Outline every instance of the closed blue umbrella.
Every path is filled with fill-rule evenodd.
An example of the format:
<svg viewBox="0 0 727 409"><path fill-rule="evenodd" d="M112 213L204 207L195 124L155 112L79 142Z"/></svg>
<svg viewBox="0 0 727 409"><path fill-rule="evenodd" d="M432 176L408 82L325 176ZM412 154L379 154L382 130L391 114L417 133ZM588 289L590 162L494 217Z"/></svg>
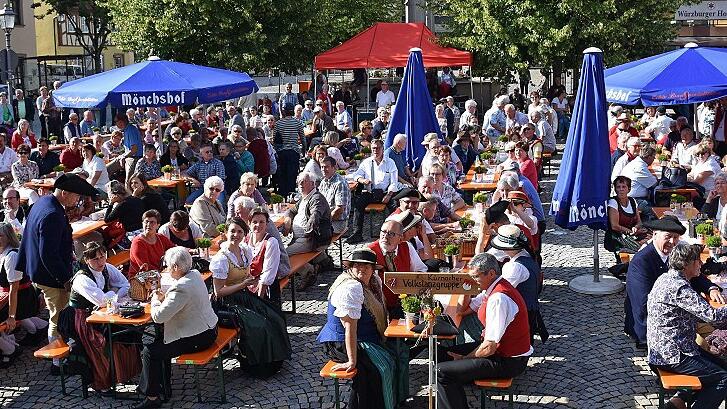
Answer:
<svg viewBox="0 0 727 409"><path fill-rule="evenodd" d="M588 48L584 52L581 74L566 145L552 198L551 212L557 225L574 231L579 226L587 226L594 229L594 276L578 277L571 282L571 288L580 291L573 286L574 282L584 281L586 293L609 293L620 291L622 282L612 277L604 279L600 275L598 265L598 229L605 229L607 221L607 202L610 190L609 186L610 162L603 64L603 56L601 50L596 48ZM609 287L608 292L601 288L605 285Z"/></svg>
<svg viewBox="0 0 727 409"><path fill-rule="evenodd" d="M716 99L727 95L727 48L698 47L696 43L689 43L683 48L609 68L605 72L606 95L609 102L631 105L643 104L645 106L687 104L693 104Z"/></svg>
<svg viewBox="0 0 727 409"><path fill-rule="evenodd" d="M102 108L109 104L114 107L157 107L162 106L212 103L245 96L257 91L258 87L248 74L221 69L176 62L161 60L157 57L151 57L146 61L93 75L66 83L52 94L57 106L79 108Z"/></svg>
<svg viewBox="0 0 727 409"><path fill-rule="evenodd" d="M435 115L431 97L427 85L421 48L412 48L405 69L400 90L396 101L385 144L386 149L392 145L394 137L398 134L404 134L408 137L405 155L407 163L412 170L416 170L422 163L426 150L422 143L424 136L428 133L437 133L441 139L440 129Z"/></svg>

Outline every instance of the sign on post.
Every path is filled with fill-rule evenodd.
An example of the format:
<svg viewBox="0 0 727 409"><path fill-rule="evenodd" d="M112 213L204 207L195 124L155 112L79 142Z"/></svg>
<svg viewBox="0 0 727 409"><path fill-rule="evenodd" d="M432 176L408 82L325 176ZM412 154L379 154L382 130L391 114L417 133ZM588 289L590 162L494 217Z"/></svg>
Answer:
<svg viewBox="0 0 727 409"><path fill-rule="evenodd" d="M679 21L696 20L727 20L727 1L706 1L698 3L683 5L676 10L675 20Z"/></svg>
<svg viewBox="0 0 727 409"><path fill-rule="evenodd" d="M406 272L384 272L384 284L393 292L397 294L416 294L424 290L429 290L431 294L459 294L476 295L481 292L476 282L465 273L440 273L436 272L430 273Z"/></svg>

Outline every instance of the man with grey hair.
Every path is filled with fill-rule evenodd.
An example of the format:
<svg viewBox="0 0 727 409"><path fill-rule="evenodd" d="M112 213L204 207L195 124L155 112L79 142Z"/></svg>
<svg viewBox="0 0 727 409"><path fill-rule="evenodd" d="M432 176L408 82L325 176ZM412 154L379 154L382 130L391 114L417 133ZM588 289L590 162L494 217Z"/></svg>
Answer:
<svg viewBox="0 0 727 409"><path fill-rule="evenodd" d="M460 116L459 121L459 128L470 125L470 117L476 116L477 104L475 100L471 99L465 102L465 112Z"/></svg>
<svg viewBox="0 0 727 409"><path fill-rule="evenodd" d="M611 156L611 170L613 170L617 161L626 153L627 147L627 141L631 136L628 132L623 132L618 136L617 141L617 148Z"/></svg>
<svg viewBox="0 0 727 409"><path fill-rule="evenodd" d="M312 100L309 99L304 102L304 107L301 115L305 123L313 121L314 117L313 108L314 110L314 104Z"/></svg>
<svg viewBox="0 0 727 409"><path fill-rule="evenodd" d="M352 118L350 114L346 109L344 101L339 101L335 103L336 109L335 120L336 126L339 132L343 132L347 129L352 129Z"/></svg>
<svg viewBox="0 0 727 409"><path fill-rule="evenodd" d="M75 137L79 137L83 136L79 122L79 118L77 113L73 112L69 115L69 121L65 125L63 131L65 140L68 141Z"/></svg>
<svg viewBox="0 0 727 409"><path fill-rule="evenodd" d="M648 189L656 184L658 180L650 171L649 167L653 162L656 156L656 151L651 145L641 148L639 156L634 159L625 166L620 174L631 179L631 189L628 196L638 200L640 209L642 207L642 203L647 201L648 197Z"/></svg>
<svg viewBox="0 0 727 409"><path fill-rule="evenodd" d="M397 168L398 179L401 184L412 184L415 180L413 173L409 167L404 156L408 137L404 134L397 134L394 138L391 146L384 151L384 156L392 160L395 164Z"/></svg>
<svg viewBox="0 0 727 409"><path fill-rule="evenodd" d="M300 272L299 290L304 289L314 282L316 275L312 264L318 264L327 258L325 251L330 244L333 233L330 208L325 198L316 187L320 179L311 172L305 171L298 175L297 183L302 196L293 209L288 210L284 219L283 234L287 235L292 232L292 239L287 248L287 253L291 255L316 251L322 254L306 266L305 271Z"/></svg>
<svg viewBox="0 0 727 409"><path fill-rule="evenodd" d="M624 168L640 154L643 145L639 137L634 137L624 130L619 136L619 138L627 137L626 146L626 152L615 163L611 175L611 181L615 180L617 176L622 176Z"/></svg>
<svg viewBox="0 0 727 409"><path fill-rule="evenodd" d="M286 277L290 272L290 265L289 256L287 252L280 233L273 220L270 220L267 224L266 231L269 236L275 238L278 243L280 253L280 257L277 277L280 278ZM249 224L251 220L251 213L253 209L258 206L252 198L245 196L238 196L233 203L234 214L228 214L228 221L234 216L243 220Z"/></svg>
<svg viewBox="0 0 727 409"><path fill-rule="evenodd" d="M513 104L508 104L504 106L504 110L506 117L506 125L505 127L506 131L512 128L519 127L525 125L529 123L529 119L527 115L517 110Z"/></svg>
<svg viewBox="0 0 727 409"><path fill-rule="evenodd" d="M536 127L536 135L543 141L543 149L545 153L551 153L556 151L556 141L554 131L552 127L545 117L543 113L538 110L534 110L530 115L531 121Z"/></svg>
<svg viewBox="0 0 727 409"><path fill-rule="evenodd" d="M519 292L506 280L501 277L497 261L491 254L482 253L475 256L469 263L470 270L469 275L486 294L486 301L478 308L477 315L483 326L481 341L477 341L454 346L442 352L437 367L437 405L444 409L460 409L468 407L464 385L479 379L510 377L514 377L524 372L533 349L530 343L530 333L525 302Z"/></svg>
<svg viewBox="0 0 727 409"><path fill-rule="evenodd" d="M348 224L348 219L351 203L351 195L349 186L345 178L336 172L337 168L336 160L330 156L326 156L321 162L321 169L323 177L318 188L326 199L331 210L332 225L334 233L338 234L344 231Z"/></svg>
<svg viewBox="0 0 727 409"><path fill-rule="evenodd" d="M509 102L509 98L505 95L501 95L494 99L492 106L484 115L482 129L482 133L488 136L491 141L495 141L500 135L503 135L506 130L507 117L504 111L505 105Z"/></svg>

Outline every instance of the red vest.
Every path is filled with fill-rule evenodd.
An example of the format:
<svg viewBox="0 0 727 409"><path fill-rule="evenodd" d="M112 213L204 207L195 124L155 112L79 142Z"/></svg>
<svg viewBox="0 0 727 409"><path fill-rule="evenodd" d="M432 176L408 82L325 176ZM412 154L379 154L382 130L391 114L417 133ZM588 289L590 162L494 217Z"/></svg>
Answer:
<svg viewBox="0 0 727 409"><path fill-rule="evenodd" d="M385 284L383 271L387 271L386 263L384 255L378 239L367 246L376 253L377 260L377 264L383 266L383 270L378 272L379 276L384 284L383 293L387 309L395 308L399 302L398 294L393 293ZM409 246L407 242L403 242L398 245L397 254L394 260L395 271L402 272L408 272L412 271L410 263L411 261L409 251Z"/></svg>
<svg viewBox="0 0 727 409"><path fill-rule="evenodd" d="M497 293L502 293L512 299L518 305L518 311L513 320L507 327L495 354L504 357L510 357L524 354L530 350L530 330L526 305L520 293L505 279L500 279L493 289L490 295L491 296ZM486 300L481 305L478 311L478 317L482 324L486 326L486 314L487 304Z"/></svg>

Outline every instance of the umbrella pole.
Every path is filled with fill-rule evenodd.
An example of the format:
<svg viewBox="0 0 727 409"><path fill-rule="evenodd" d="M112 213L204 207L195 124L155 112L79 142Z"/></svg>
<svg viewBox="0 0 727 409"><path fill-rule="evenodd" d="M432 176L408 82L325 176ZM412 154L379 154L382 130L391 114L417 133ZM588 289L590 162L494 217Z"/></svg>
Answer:
<svg viewBox="0 0 727 409"><path fill-rule="evenodd" d="M699 137L699 133L698 114L697 109L698 105L699 104L695 103L693 104L694 118L694 122L695 138L697 138Z"/></svg>
<svg viewBox="0 0 727 409"><path fill-rule="evenodd" d="M366 102L366 110L368 113L370 106L370 79L368 69L367 67L367 83Z"/></svg>
<svg viewBox="0 0 727 409"><path fill-rule="evenodd" d="M593 279L596 283L600 281L600 271L599 248L599 230L594 228L593 234L594 256L594 275Z"/></svg>

